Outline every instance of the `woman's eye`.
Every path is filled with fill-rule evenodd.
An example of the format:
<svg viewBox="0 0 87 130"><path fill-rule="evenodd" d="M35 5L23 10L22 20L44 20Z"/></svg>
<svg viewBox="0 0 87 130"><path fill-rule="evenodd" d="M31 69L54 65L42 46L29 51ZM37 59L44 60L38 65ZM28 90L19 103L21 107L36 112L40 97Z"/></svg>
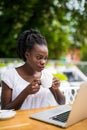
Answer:
<svg viewBox="0 0 87 130"><path fill-rule="evenodd" d="M43 58L40 56L35 57L39 60Z"/></svg>
<svg viewBox="0 0 87 130"><path fill-rule="evenodd" d="M41 56L37 56L37 58L36 56L37 60L41 60L42 59L47 60L48 58L49 57L44 57L44 58Z"/></svg>

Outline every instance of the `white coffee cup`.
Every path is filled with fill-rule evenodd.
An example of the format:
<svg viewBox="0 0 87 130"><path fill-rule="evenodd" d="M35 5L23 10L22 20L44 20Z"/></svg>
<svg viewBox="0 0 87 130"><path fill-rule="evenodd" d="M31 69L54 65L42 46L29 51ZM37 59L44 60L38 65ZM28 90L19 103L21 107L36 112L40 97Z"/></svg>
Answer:
<svg viewBox="0 0 87 130"><path fill-rule="evenodd" d="M43 78L41 78L41 83L42 87L46 88L50 88L52 85L52 78L54 77L50 76L48 77L46 76Z"/></svg>

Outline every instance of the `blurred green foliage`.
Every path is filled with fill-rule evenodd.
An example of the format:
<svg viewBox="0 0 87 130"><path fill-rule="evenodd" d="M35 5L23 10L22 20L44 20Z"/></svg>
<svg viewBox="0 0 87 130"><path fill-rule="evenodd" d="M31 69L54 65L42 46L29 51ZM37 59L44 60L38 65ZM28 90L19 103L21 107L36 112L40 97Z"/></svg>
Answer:
<svg viewBox="0 0 87 130"><path fill-rule="evenodd" d="M60 73L56 73L52 75L57 78L61 81L66 80L68 80L67 76L64 74Z"/></svg>
<svg viewBox="0 0 87 130"><path fill-rule="evenodd" d="M4 63L0 63L0 67L5 67L7 65Z"/></svg>
<svg viewBox="0 0 87 130"><path fill-rule="evenodd" d="M4 0L0 2L0 58L6 58L10 57L11 58L15 58L17 57L16 52L16 47L17 39L20 33L25 30L32 28L40 30L42 34L46 37L48 43L49 53L49 59L59 59L66 54L68 49L71 48L79 48L82 50L84 50L83 49L87 43L87 1L85 1L84 8L84 10L83 11L81 5L82 0L79 0L79 7L81 8L75 9L73 3L72 6L73 8L69 7L71 6L69 5L71 0L62 1L60 0L43 0L45 1L39 0L13 0L15 1L8 0ZM81 56L81 58L85 60L83 51L82 51ZM87 55L87 51L85 51L86 54L84 55Z"/></svg>

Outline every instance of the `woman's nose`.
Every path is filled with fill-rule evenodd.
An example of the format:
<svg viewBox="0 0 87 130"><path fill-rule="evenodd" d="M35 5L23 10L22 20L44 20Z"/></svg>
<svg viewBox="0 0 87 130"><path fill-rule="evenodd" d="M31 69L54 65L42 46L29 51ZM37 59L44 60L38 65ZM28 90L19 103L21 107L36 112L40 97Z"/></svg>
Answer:
<svg viewBox="0 0 87 130"><path fill-rule="evenodd" d="M43 58L41 61L41 64L45 64L46 62L45 58L44 60Z"/></svg>

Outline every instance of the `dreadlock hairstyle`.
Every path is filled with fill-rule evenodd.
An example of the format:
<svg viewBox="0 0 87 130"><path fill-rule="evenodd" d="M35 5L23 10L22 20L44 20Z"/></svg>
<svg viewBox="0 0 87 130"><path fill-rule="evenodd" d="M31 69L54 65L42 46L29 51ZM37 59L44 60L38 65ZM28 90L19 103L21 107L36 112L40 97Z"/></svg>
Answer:
<svg viewBox="0 0 87 130"><path fill-rule="evenodd" d="M24 31L20 36L19 35L17 46L17 53L20 58L24 61L26 61L25 54L25 53L27 50L30 51L32 50L35 44L44 45L48 46L47 45L47 43L45 39L38 30L31 29L29 30Z"/></svg>

